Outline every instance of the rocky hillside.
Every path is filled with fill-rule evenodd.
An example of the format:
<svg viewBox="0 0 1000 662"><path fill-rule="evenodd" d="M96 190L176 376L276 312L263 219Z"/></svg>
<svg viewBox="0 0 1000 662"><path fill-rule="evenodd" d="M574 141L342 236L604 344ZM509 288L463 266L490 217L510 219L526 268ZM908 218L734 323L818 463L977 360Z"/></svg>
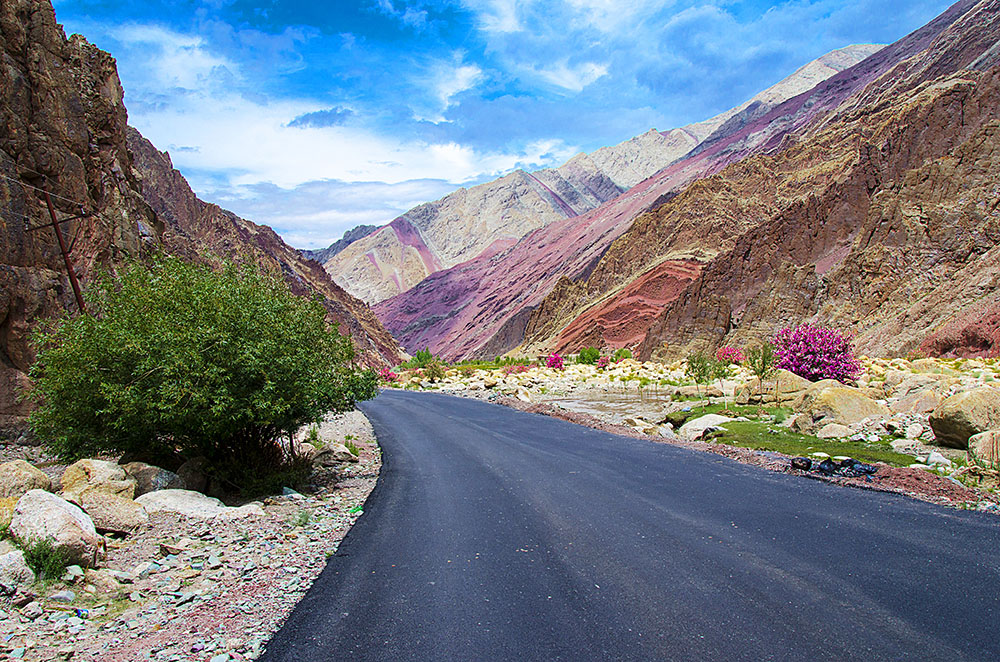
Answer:
<svg viewBox="0 0 1000 662"><path fill-rule="evenodd" d="M381 227L374 225L359 225L347 231L342 238L338 240L326 248L313 250L307 249L301 249L300 252L306 257L322 264L326 262L353 243L373 233Z"/></svg>
<svg viewBox="0 0 1000 662"><path fill-rule="evenodd" d="M399 358L397 343L378 321L366 304L348 294L334 282L318 263L307 258L284 242L270 227L256 224L197 198L182 175L173 168L168 154L159 151L135 129L129 127L127 142L133 157L133 166L140 182L143 196L164 224L163 243L169 252L195 259L207 251L222 258L253 262L261 268L284 274L293 291L301 295L319 294L330 314L330 318L338 323L341 332L350 334L363 361L374 366L392 364Z"/></svg>
<svg viewBox="0 0 1000 662"><path fill-rule="evenodd" d="M975 87L977 78L960 72L974 65L985 72L994 56L996 8L992 2L960 2L923 28L756 118L745 120L731 134L710 136L690 153L622 195L587 214L537 230L505 253L436 274L411 292L376 306L377 315L406 347L427 345L448 357L575 349L585 345L623 346L644 343L643 352L684 352L695 338L712 338L712 344L757 318L769 334L775 325L803 317L796 301L802 297L819 312L813 289L786 289L793 276L777 281L774 273L790 266L764 258L746 296L730 302L728 293L706 279L732 283L732 270L744 272L746 264L770 253L804 245L817 252L790 264L805 266L815 257L819 274L828 271L846 255L871 198L909 170L952 150L975 132L932 108L948 102L941 91L967 79ZM769 221L797 209L812 209L812 213L773 227ZM757 315L744 316L759 292L772 299ZM873 341L865 350L896 351L897 347ZM858 164L866 155L877 159L877 164ZM842 214L843 224L830 221L830 213ZM974 121L989 123L989 112ZM963 114L951 106L952 118Z"/></svg>
<svg viewBox="0 0 1000 662"><path fill-rule="evenodd" d="M519 170L497 180L467 189L463 188L435 202L416 207L374 233L329 256L323 264L338 284L371 304L406 291L431 274L475 258L504 250L529 232L555 222L583 214L620 195L707 140L715 140L734 131L789 98L807 90L820 81L856 63L882 48L878 45L855 45L827 54L738 107L703 122L664 132L652 129L623 143L576 156L560 167L529 173Z"/></svg>
<svg viewBox="0 0 1000 662"><path fill-rule="evenodd" d="M134 168L122 90L113 58L77 35L67 40L47 0L5 0L0 5L0 48L5 66L0 67L0 426L17 420L27 412L16 396L26 383L25 372L33 358L27 337L38 321L75 310L76 306L52 228L37 229L49 221L41 188L47 189L60 219L87 211L87 217L64 224L76 269L84 284L99 266L113 266L158 245L191 252L207 248L227 257L250 256L259 263L279 266L298 289L315 288L329 298L332 313L341 314L369 359L377 362L380 355L396 357L396 345L359 302L352 300L270 232L197 200L167 165L159 176L152 168ZM146 185L154 188L147 198Z"/></svg>

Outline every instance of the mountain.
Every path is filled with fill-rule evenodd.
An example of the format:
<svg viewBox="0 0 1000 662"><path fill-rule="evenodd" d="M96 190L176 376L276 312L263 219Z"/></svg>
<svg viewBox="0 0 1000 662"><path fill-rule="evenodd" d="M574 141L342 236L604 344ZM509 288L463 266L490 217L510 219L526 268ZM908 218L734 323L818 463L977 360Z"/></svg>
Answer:
<svg viewBox="0 0 1000 662"><path fill-rule="evenodd" d="M962 124L967 114L957 107L935 116L953 87L983 91L981 78L996 58L997 2L965 0L956 4L923 28L767 111L732 115L690 152L621 195L578 217L563 219L533 232L506 250L436 273L409 291L375 306L375 312L406 348L427 347L448 357L575 350L585 346L640 346L644 356L677 356L691 348L768 334L781 324L806 319L852 323L865 351L899 352L929 336L944 322L921 318L908 340L867 329L871 320L816 299L821 278L850 254L871 202L929 160L945 158L979 130L979 124ZM851 287L864 288L867 271L856 267ZM972 295L944 299L968 311ZM745 265L763 260L751 278ZM739 286L734 274L745 274L749 280ZM975 120L989 125L988 111ZM791 305L797 296L808 303ZM922 278L906 271L902 278Z"/></svg>
<svg viewBox="0 0 1000 662"><path fill-rule="evenodd" d="M324 266L336 282L353 294L372 304L406 291L431 274L483 255L503 250L532 230L590 211L626 191L707 140L730 133L780 103L879 50L881 45L856 45L834 51L810 63L742 105L706 121L665 132L652 129L623 143L576 156L560 167L529 173L518 170L497 180L454 192L439 200L416 207L365 238L334 252L324 260Z"/></svg>
<svg viewBox="0 0 1000 662"><path fill-rule="evenodd" d="M42 189L48 190L60 219L88 212L85 217L62 224L76 271L84 285L99 268L109 268L160 247L193 257L206 251L280 270L298 292L319 292L332 316L349 329L365 360L381 365L398 359L398 346L363 304L339 289L316 264L304 259L269 230L198 200L167 159L128 127L122 89L113 58L76 34L67 40L48 0L4 0L0 5L0 51L5 65L0 68L0 427L18 422L28 411L17 397L27 383L25 373L33 360L29 335L40 321L77 309L62 257L51 227Z"/></svg>
<svg viewBox="0 0 1000 662"><path fill-rule="evenodd" d="M351 229L344 233L343 237L324 249L318 249L314 250L306 249L299 250L306 258L317 261L321 264L329 260L353 243L371 234L380 228L380 226L372 225L360 225Z"/></svg>

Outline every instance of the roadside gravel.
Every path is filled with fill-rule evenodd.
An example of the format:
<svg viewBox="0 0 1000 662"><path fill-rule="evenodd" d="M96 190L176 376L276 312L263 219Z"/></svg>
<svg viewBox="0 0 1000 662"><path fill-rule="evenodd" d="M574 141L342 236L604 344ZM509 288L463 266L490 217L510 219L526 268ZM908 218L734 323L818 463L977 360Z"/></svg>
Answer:
<svg viewBox="0 0 1000 662"><path fill-rule="evenodd" d="M138 534L108 542L108 557L101 570L88 570L80 580L35 586L43 613L33 618L0 597L0 659L48 660L69 659L87 662L126 662L141 660L227 662L254 659L315 579L356 520L378 477L382 458L369 422L360 411L328 418L320 427L320 438L341 441L350 437L360 448L359 463L345 463L330 469L317 468L309 489L262 500L263 517L196 519L173 514L151 514L151 526ZM18 458L41 464L50 475L61 475L62 466L48 461L39 448L9 445L0 447L0 462ZM50 598L61 590L74 593L72 602L60 602Z"/></svg>

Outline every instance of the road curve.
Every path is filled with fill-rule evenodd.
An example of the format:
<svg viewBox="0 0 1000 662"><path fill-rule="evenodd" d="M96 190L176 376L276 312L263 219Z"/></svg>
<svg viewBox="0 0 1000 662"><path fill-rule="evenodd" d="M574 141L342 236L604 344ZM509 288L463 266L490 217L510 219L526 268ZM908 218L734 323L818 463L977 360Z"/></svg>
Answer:
<svg viewBox="0 0 1000 662"><path fill-rule="evenodd" d="M1000 654L1000 521L994 516L948 509L894 495L840 487L745 466L716 455L625 438L486 403L438 394L386 391L363 405L384 451L383 471L363 513L319 578L268 645L262 660L304 662L342 660L998 660Z"/></svg>

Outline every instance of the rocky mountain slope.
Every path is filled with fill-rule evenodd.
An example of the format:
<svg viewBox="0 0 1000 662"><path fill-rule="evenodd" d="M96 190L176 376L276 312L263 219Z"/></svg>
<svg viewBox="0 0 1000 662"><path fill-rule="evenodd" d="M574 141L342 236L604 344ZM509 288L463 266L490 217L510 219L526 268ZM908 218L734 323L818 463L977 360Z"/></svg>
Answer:
<svg viewBox="0 0 1000 662"><path fill-rule="evenodd" d="M503 250L532 230L585 213L621 194L707 140L733 132L780 103L881 49L880 45L855 45L826 54L738 107L705 121L665 132L653 129L622 143L575 156L560 167L529 173L519 170L497 180L467 189L463 188L435 202L416 207L370 235L329 256L323 264L339 285L372 304L407 290L431 274L483 255Z"/></svg>
<svg viewBox="0 0 1000 662"><path fill-rule="evenodd" d="M307 249L301 249L300 252L306 257L322 264L327 261L353 243L371 234L380 228L380 226L372 225L359 225L345 232L341 239L338 240L326 248L313 250Z"/></svg>
<svg viewBox="0 0 1000 662"><path fill-rule="evenodd" d="M996 8L992 2L959 2L925 27L741 126L731 134L710 136L691 153L591 213L537 230L506 252L436 274L410 292L376 306L377 315L406 347L428 346L448 356L577 349L583 345L618 346L643 344L643 352L681 352L709 329L713 343L720 341L744 318L746 298L732 303L733 315L725 316L712 302L728 294L705 283L716 257L730 255L729 269L791 244L814 246L818 236L831 235L818 269L821 273L840 262L831 252L833 245L846 254L860 217L845 215L846 226L834 231L818 199L839 213L860 199L872 197L895 176L942 155L971 135L955 121L933 116L934 123L921 134L916 123L908 134L894 123L930 121L933 95L918 95L937 78L940 86L974 63L985 70L994 56ZM860 153L900 150L880 185L855 170ZM784 300L803 294L790 292L771 277L779 265L765 261L753 286L773 297L771 312L786 310ZM789 209L816 208L812 215L776 228L767 223ZM758 316L768 333L780 322L763 312ZM845 186L854 172L868 186ZM896 348L875 343L866 349L888 351ZM682 301L692 303L681 317L676 312ZM716 278L726 280L720 261Z"/></svg>
<svg viewBox="0 0 1000 662"><path fill-rule="evenodd" d="M167 162L163 170L134 168L122 90L113 58L77 35L67 40L48 0L4 0L0 5L0 51L5 66L0 67L0 426L19 419L27 410L17 399L33 357L28 338L38 321L77 309L52 227L40 229L50 219L39 189L47 189L60 219L88 211L88 216L62 225L72 246L72 260L84 284L98 267L110 267L157 246L190 252L207 249L235 259L249 259L278 268L300 289L314 288L328 298L332 315L345 321L369 361L395 360L398 346L361 304L338 289L317 266L305 261L270 232L197 200ZM144 187L153 186L147 200Z"/></svg>

